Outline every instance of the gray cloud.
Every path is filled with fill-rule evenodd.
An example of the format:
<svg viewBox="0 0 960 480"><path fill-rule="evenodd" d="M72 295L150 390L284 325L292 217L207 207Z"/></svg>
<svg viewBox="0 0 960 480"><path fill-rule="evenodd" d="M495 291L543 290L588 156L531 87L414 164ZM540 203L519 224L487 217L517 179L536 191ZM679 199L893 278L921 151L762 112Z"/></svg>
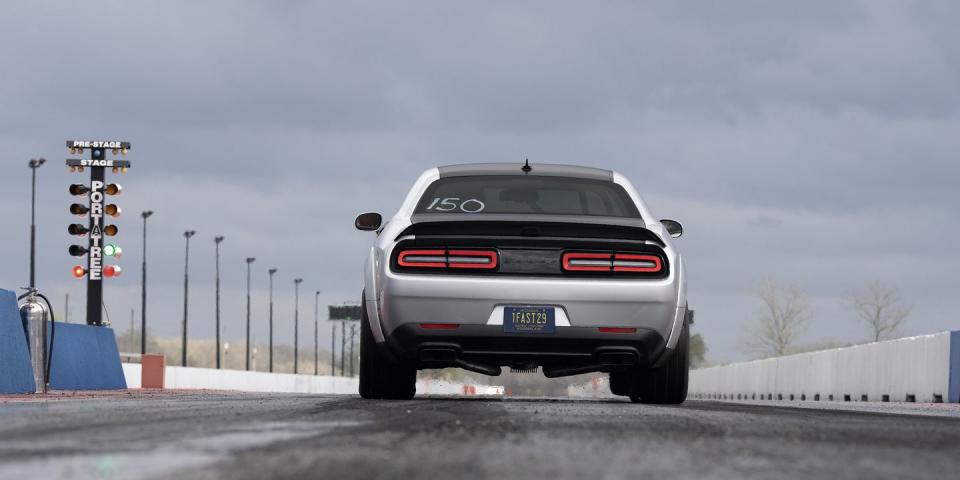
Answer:
<svg viewBox="0 0 960 480"><path fill-rule="evenodd" d="M292 2L237 5L232 2L101 2L79 9L54 2L25 2L7 6L0 22L0 54L7 65L0 80L0 140L6 148L0 214L8 227L0 235L14 254L0 274L0 286L17 287L26 277L28 158L42 154L52 161L39 172L40 276L49 291L82 296L82 284L68 278L66 184L75 178L62 169L62 140L75 137L121 137L134 142L121 222L126 274L107 290L111 310L126 311L138 305L139 210L151 208L151 316L162 334L179 332L183 229L197 228L192 301L197 336L212 336L212 236L223 234L229 332L241 332L244 256L257 256L256 298L261 322L267 265L281 268L283 308L292 303L290 279L300 275L330 303L358 296L360 263L371 238L349 229L353 215L366 209L393 213L416 174L434 164L530 159L616 168L634 180L659 214L683 220L689 233L679 244L687 255L699 325L717 359L738 359L736 336L757 307L750 290L764 277L797 284L813 294L818 315L808 339L864 337L841 302L844 292L876 277L896 283L916 305L909 332L955 328L954 273L960 262L951 240L958 235L956 178L960 177L960 49L954 21L960 14L955 2L818 2L789 5L750 1L696 4L612 2L599 6L570 2L460 4L432 2L408 5L385 2Z"/></svg>

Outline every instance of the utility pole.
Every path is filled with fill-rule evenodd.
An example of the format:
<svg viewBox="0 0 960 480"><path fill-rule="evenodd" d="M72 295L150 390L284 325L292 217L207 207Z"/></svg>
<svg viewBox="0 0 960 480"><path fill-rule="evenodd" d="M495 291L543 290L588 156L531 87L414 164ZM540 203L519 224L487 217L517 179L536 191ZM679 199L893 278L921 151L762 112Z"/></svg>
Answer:
<svg viewBox="0 0 960 480"><path fill-rule="evenodd" d="M31 170L32 181L31 196L31 215L30 238L30 274L29 285L32 290L36 285L36 274L35 270L36 246L35 212L36 188L36 170L47 161L43 158L29 160L28 165Z"/></svg>
<svg viewBox="0 0 960 480"><path fill-rule="evenodd" d="M321 292L319 290L315 292L314 332L314 358L315 368L314 375L318 375L319 369L318 329L318 322L319 296Z"/></svg>
<svg viewBox="0 0 960 480"><path fill-rule="evenodd" d="M189 258L189 242L191 237L195 235L196 231L194 230L188 230L184 232L185 242L185 264L184 287L184 306L183 325L182 348L182 366L187 366L188 329L188 308Z"/></svg>
<svg viewBox="0 0 960 480"><path fill-rule="evenodd" d="M146 282L147 278L146 249L146 237L147 231L146 226L147 220L154 212L148 210L140 212L143 220L142 243L142 267L141 290L141 355L145 354L146 340L146 301L147 297Z"/></svg>
<svg viewBox="0 0 960 480"><path fill-rule="evenodd" d="M299 286L303 279L301 278L294 279L295 291L295 314L294 323L295 327L294 338L294 374L298 373L298 323L299 301Z"/></svg>
<svg viewBox="0 0 960 480"><path fill-rule="evenodd" d="M331 376L335 376L336 356L335 340L336 336L336 323L332 323L331 348Z"/></svg>
<svg viewBox="0 0 960 480"><path fill-rule="evenodd" d="M215 273L216 277L215 286L216 293L215 294L215 331L216 347L215 356L217 370L221 368L221 350L220 343L221 339L220 334L221 333L220 322L220 243L224 240L225 236L215 236L214 240L215 244Z"/></svg>
<svg viewBox="0 0 960 480"><path fill-rule="evenodd" d="M250 339L251 315L251 265L255 260L254 256L246 258L247 270L247 283L246 306L246 340L245 363L245 370L250 371L251 351Z"/></svg>
<svg viewBox="0 0 960 480"><path fill-rule="evenodd" d="M128 348L131 349L127 351L132 351L135 347L136 343L135 332L135 311L132 307L130 310L130 338Z"/></svg>
<svg viewBox="0 0 960 480"><path fill-rule="evenodd" d="M274 368L273 363L273 334L274 330L273 321L273 275L277 272L277 268L272 268L268 270L269 278L269 372L273 372Z"/></svg>

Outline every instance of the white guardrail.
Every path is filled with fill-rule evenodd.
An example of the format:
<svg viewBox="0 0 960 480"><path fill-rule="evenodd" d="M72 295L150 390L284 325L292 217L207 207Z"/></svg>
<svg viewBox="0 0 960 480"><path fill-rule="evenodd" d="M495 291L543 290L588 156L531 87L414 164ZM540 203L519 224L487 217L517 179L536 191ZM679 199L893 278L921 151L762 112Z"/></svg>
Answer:
<svg viewBox="0 0 960 480"><path fill-rule="evenodd" d="M707 368L691 371L688 398L730 400L853 401L960 402L960 330L787 356Z"/></svg>
<svg viewBox="0 0 960 480"><path fill-rule="evenodd" d="M166 366L164 370L164 389L198 389L285 393L334 394L348 394L353 395L358 393L358 379L354 377L347 377L283 373L256 372L250 371L171 366ZM470 385L437 381L429 379L420 379L417 383L417 393L427 395L503 395L503 387L495 386ZM122 366L128 388L141 388L141 363L123 363Z"/></svg>

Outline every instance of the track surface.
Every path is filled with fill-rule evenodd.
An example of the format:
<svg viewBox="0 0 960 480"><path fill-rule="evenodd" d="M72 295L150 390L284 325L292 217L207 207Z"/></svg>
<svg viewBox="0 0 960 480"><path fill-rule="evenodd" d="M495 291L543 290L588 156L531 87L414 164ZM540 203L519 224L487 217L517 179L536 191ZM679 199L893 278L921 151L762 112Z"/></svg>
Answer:
<svg viewBox="0 0 960 480"><path fill-rule="evenodd" d="M922 410L852 411L838 404L826 409L691 401L680 407L640 406L617 400L422 398L399 402L365 401L352 397L173 392L158 394L124 394L102 397L0 402L0 478L331 478L398 479L431 478L533 478L551 480L566 478L803 478L866 478L875 479L955 478L960 469L960 415L955 406L943 406L932 415L914 415Z"/></svg>

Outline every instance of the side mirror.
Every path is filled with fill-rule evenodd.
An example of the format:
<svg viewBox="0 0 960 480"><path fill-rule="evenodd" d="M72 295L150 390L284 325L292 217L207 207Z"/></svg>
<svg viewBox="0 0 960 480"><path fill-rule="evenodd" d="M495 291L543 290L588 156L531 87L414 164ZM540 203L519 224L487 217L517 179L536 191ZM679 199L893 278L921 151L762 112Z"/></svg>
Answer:
<svg viewBox="0 0 960 480"><path fill-rule="evenodd" d="M677 238L683 235L683 227L679 222L672 220L666 219L662 219L661 223L672 238Z"/></svg>
<svg viewBox="0 0 960 480"><path fill-rule="evenodd" d="M382 224L382 217L379 213L369 212L367 213L363 213L356 217L355 226L358 230L369 231L374 231L379 229Z"/></svg>

